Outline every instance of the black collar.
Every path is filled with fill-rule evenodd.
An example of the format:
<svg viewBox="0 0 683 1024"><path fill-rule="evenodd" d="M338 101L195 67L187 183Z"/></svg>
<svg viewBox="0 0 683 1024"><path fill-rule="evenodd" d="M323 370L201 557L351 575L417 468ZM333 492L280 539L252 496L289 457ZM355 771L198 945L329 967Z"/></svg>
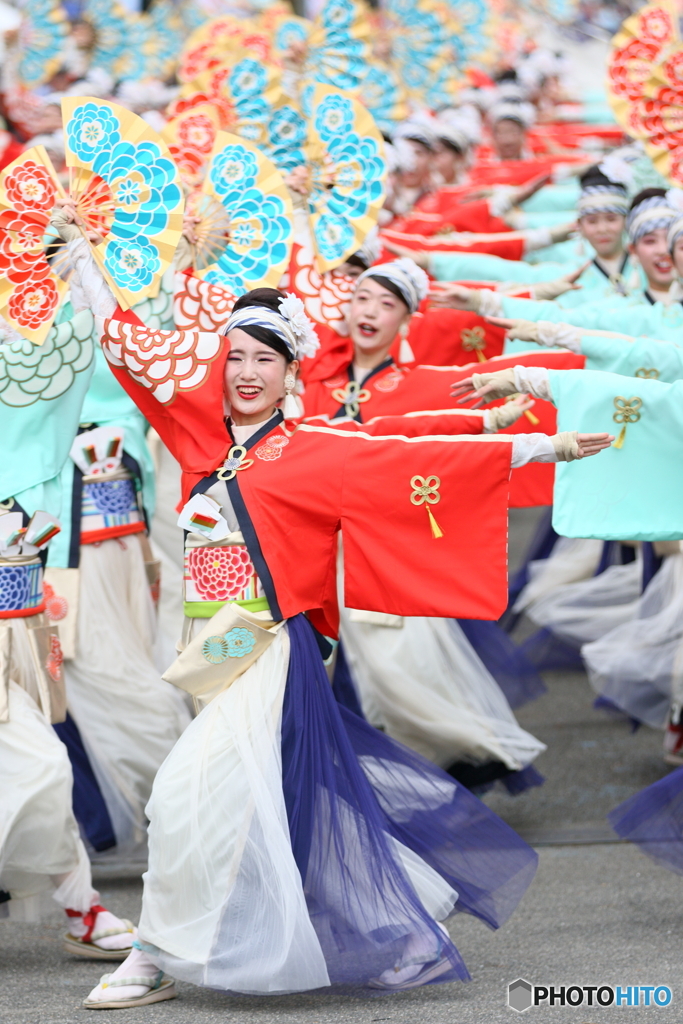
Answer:
<svg viewBox="0 0 683 1024"><path fill-rule="evenodd" d="M248 438L243 447L248 451L285 419L281 410L277 410L275 414L268 420L253 434ZM231 440L235 444L234 438L232 434L231 424L230 420L226 418L226 427Z"/></svg>
<svg viewBox="0 0 683 1024"><path fill-rule="evenodd" d="M373 377L393 364L393 359L389 356L376 367L368 372L359 383L363 386ZM348 370L348 376L350 381L355 380L353 369L353 362L350 363Z"/></svg>
<svg viewBox="0 0 683 1024"><path fill-rule="evenodd" d="M598 261L597 255L592 261L595 267L609 280L611 280L611 276ZM628 252L625 252L618 271L618 275L623 275L624 270L628 261L629 256Z"/></svg>

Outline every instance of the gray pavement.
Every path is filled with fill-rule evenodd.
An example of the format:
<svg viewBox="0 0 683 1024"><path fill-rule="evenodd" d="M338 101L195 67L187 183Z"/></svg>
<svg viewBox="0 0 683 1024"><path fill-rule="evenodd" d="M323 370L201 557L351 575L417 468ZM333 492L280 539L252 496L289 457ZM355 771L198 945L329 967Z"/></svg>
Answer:
<svg viewBox="0 0 683 1024"><path fill-rule="evenodd" d="M683 970L680 953L683 930L683 879L651 863L630 845L616 842L603 816L617 803L667 772L661 758L661 734L644 728L632 735L627 725L592 710L593 695L583 673L549 673L547 694L518 712L521 723L546 742L549 749L536 763L547 780L544 786L514 799L502 793L490 793L486 802L539 849L540 862L537 877L511 921L498 932L489 931L480 922L462 915L451 921L450 931L472 974L471 983L439 985L401 995L360 998L324 993L269 998L232 997L180 983L180 999L154 1007L112 1012L119 1023L156 1022L204 1024L215 1021L266 1024L374 1024L494 1024L519 1020L592 1024L633 1018L624 1008L537 1008L520 1018L506 1006L507 984L522 976L533 984L671 985L675 999L668 1008L632 1011L637 1022L683 1023ZM109 966L77 959L60 951L61 920L17 927L0 921L0 1023L5 1024L71 1024L89 1017L79 1003ZM96 869L103 903L122 916L138 918L142 888L138 878L115 878L115 870ZM536 518L532 511L515 516L512 534L513 550L519 554Z"/></svg>

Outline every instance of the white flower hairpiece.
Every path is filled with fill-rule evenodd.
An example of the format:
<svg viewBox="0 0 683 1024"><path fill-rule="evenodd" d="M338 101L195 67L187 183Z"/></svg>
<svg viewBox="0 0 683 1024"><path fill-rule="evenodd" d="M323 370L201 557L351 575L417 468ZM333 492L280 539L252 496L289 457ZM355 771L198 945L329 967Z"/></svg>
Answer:
<svg viewBox="0 0 683 1024"><path fill-rule="evenodd" d="M313 357L319 347L320 343L312 322L306 314L304 305L301 299L292 293L287 293L285 298L281 299L279 305L279 311L281 315L289 324L296 341L296 358Z"/></svg>
<svg viewBox="0 0 683 1024"><path fill-rule="evenodd" d="M669 205L680 213L683 213L683 189L676 187L671 187L666 193L666 200Z"/></svg>
<svg viewBox="0 0 683 1024"><path fill-rule="evenodd" d="M611 182L622 184L628 189L632 188L634 183L634 174L632 169L627 161L623 157L616 154L609 154L599 163L598 168Z"/></svg>

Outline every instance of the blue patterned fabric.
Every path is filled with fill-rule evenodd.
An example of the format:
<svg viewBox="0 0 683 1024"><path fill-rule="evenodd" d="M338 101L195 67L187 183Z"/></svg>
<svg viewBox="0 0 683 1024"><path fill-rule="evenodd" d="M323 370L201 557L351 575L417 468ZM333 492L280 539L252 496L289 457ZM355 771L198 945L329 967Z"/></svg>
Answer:
<svg viewBox="0 0 683 1024"><path fill-rule="evenodd" d="M134 143L122 140L120 122L115 112L104 103L88 101L76 107L66 126L66 145L82 164L104 180L117 200L113 220L104 247L104 266L117 286L137 293L148 287L162 266L157 236L167 229L170 214L177 211L182 195L176 167L155 142L145 141Z"/></svg>
<svg viewBox="0 0 683 1024"><path fill-rule="evenodd" d="M37 608L43 602L43 573L42 564L35 563L0 565L0 614L10 612Z"/></svg>
<svg viewBox="0 0 683 1024"><path fill-rule="evenodd" d="M275 194L265 195L258 183L259 166L255 155L246 145L230 144L213 158L209 171L209 178L219 200L230 220L230 240L219 259L205 275L205 279L228 289L238 296L252 289L267 276L270 268L286 259L293 228L282 199Z"/></svg>

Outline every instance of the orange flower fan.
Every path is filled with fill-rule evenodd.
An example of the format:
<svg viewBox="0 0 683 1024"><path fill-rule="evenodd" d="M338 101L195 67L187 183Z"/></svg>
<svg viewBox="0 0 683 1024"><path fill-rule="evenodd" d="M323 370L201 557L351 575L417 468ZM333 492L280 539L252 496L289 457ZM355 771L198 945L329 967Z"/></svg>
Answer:
<svg viewBox="0 0 683 1024"><path fill-rule="evenodd" d="M227 62L238 60L248 50L259 60L268 61L273 59L271 41L267 32L260 31L256 23L246 20L239 20L234 17L228 15L206 22L194 31L180 55L177 76L181 82L191 82L204 72Z"/></svg>
<svg viewBox="0 0 683 1024"><path fill-rule="evenodd" d="M213 103L205 102L190 108L167 122L161 133L162 137L166 142L184 184L191 189L198 187L203 181L207 163L213 147L221 122L219 111Z"/></svg>
<svg viewBox="0 0 683 1024"><path fill-rule="evenodd" d="M676 6L665 1L661 3L650 3L641 8L637 13L626 19L611 43L612 48L607 64L607 89L608 99L618 123L630 134L642 137L641 108L645 85L650 76L651 67L658 59L663 50L678 39Z"/></svg>
<svg viewBox="0 0 683 1024"><path fill-rule="evenodd" d="M64 194L53 166L44 148L38 145L26 151L0 173L0 313L14 329L36 344L43 344L68 285L54 273L48 262L43 241L56 197Z"/></svg>

